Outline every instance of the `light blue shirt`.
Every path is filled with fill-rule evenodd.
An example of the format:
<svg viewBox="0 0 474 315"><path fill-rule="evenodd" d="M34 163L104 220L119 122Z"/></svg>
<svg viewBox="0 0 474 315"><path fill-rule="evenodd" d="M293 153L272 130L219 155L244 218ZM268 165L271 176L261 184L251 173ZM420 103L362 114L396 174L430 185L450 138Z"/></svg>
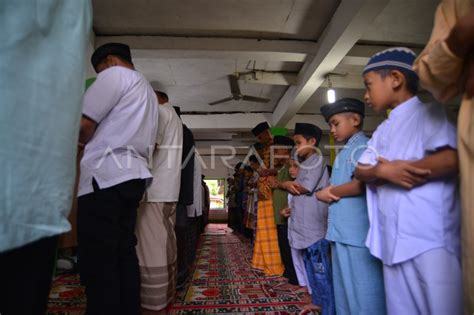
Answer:
<svg viewBox="0 0 474 315"><path fill-rule="evenodd" d="M366 242L372 254L382 260L384 264L391 265L411 259L429 250L443 247L459 257L460 251L460 213L459 196L457 188L457 176L448 178L442 178L431 180L420 186L409 190L390 184L378 186L367 186L367 198L370 226ZM424 104L417 97L413 97L392 110L389 117L377 129L368 143L368 147L359 160L363 164L376 165L378 155L389 160L419 160L440 149L448 147L457 148L456 131L453 125L448 121L443 107L437 104Z"/></svg>
<svg viewBox="0 0 474 315"><path fill-rule="evenodd" d="M290 247L297 249L304 249L309 247L316 242L325 237L327 230L327 217L328 207L326 203L318 201L314 195L308 196L303 194L293 196L290 203L291 213L288 223L288 236ZM304 187L306 190L311 191L316 187L323 187L327 186L329 178L328 172L322 157L316 154L313 154L300 164L298 175L295 181Z"/></svg>
<svg viewBox="0 0 474 315"><path fill-rule="evenodd" d="M328 230L326 238L329 240L359 247L365 247L365 241L369 226L367 210L367 206L365 194L362 195L342 198L338 201L333 203L329 206L328 221ZM334 162L330 181L332 185L336 186L344 184L352 181L354 171L360 156L365 151L368 139L362 132L358 132L349 139L344 147L337 156Z"/></svg>
<svg viewBox="0 0 474 315"><path fill-rule="evenodd" d="M67 218L72 202L78 135L84 89L85 51L91 28L92 16L90 1L63 1L1 0L0 6L0 119L0 252L19 247L42 238L59 234L71 230Z"/></svg>

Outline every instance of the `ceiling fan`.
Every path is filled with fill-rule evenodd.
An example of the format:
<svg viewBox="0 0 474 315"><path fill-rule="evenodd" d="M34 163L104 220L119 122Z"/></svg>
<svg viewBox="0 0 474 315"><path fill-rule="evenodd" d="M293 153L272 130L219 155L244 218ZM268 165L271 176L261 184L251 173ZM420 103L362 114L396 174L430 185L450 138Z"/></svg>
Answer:
<svg viewBox="0 0 474 315"><path fill-rule="evenodd" d="M265 103L269 103L270 99L246 95L241 94L240 88L238 82L238 77L234 75L228 75L228 79L230 87L231 92L231 96L220 100L209 103L209 105L215 105L219 104L233 100L239 101L240 100L254 102Z"/></svg>

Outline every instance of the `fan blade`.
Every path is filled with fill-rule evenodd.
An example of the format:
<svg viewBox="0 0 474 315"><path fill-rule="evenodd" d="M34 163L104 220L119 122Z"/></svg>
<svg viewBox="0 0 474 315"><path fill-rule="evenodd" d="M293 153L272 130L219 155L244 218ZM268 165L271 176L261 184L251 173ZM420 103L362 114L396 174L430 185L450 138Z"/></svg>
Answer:
<svg viewBox="0 0 474 315"><path fill-rule="evenodd" d="M230 101L234 99L233 97L229 97L224 99L223 99L209 103L209 105L215 105L226 102Z"/></svg>
<svg viewBox="0 0 474 315"><path fill-rule="evenodd" d="M239 86L237 77L234 75L228 75L228 78L230 86L231 94L234 95L240 95L241 93L240 88Z"/></svg>
<svg viewBox="0 0 474 315"><path fill-rule="evenodd" d="M257 102L262 103L267 103L271 100L269 99L263 98L251 96L245 95L243 95L242 100L247 101Z"/></svg>

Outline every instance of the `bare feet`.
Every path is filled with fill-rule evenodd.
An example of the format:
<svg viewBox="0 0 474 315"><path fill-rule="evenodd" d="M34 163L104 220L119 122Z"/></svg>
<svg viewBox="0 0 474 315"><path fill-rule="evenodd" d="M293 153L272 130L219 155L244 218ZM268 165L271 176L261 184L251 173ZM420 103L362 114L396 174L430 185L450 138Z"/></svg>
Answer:
<svg viewBox="0 0 474 315"><path fill-rule="evenodd" d="M301 286L293 292L297 293L295 294L302 293L308 293L308 288L306 287Z"/></svg>
<svg viewBox="0 0 474 315"><path fill-rule="evenodd" d="M277 285L273 288L280 290L287 291L291 291L295 292L299 287L288 283L281 283Z"/></svg>
<svg viewBox="0 0 474 315"><path fill-rule="evenodd" d="M302 301L309 304L312 302L312 298L310 294L308 293L303 293L303 296L301 298Z"/></svg>

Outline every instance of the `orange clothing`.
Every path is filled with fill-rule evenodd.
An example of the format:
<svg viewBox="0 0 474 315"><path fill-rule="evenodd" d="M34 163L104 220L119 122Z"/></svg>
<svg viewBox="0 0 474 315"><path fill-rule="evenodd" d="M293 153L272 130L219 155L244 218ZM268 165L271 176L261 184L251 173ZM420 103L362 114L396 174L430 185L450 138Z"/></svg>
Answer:
<svg viewBox="0 0 474 315"><path fill-rule="evenodd" d="M283 275L284 267L281 259L276 226L275 222L272 198L272 190L268 184L268 177L262 177L259 177L258 186L257 224L252 263L252 267L263 270L266 275ZM270 168L270 146L266 146L263 150L262 157L265 167Z"/></svg>
<svg viewBox="0 0 474 315"><path fill-rule="evenodd" d="M281 259L275 221L272 200L264 200L258 201L257 225L255 242L252 260L252 267L263 270L265 274L271 276L282 275L284 271L284 267Z"/></svg>

